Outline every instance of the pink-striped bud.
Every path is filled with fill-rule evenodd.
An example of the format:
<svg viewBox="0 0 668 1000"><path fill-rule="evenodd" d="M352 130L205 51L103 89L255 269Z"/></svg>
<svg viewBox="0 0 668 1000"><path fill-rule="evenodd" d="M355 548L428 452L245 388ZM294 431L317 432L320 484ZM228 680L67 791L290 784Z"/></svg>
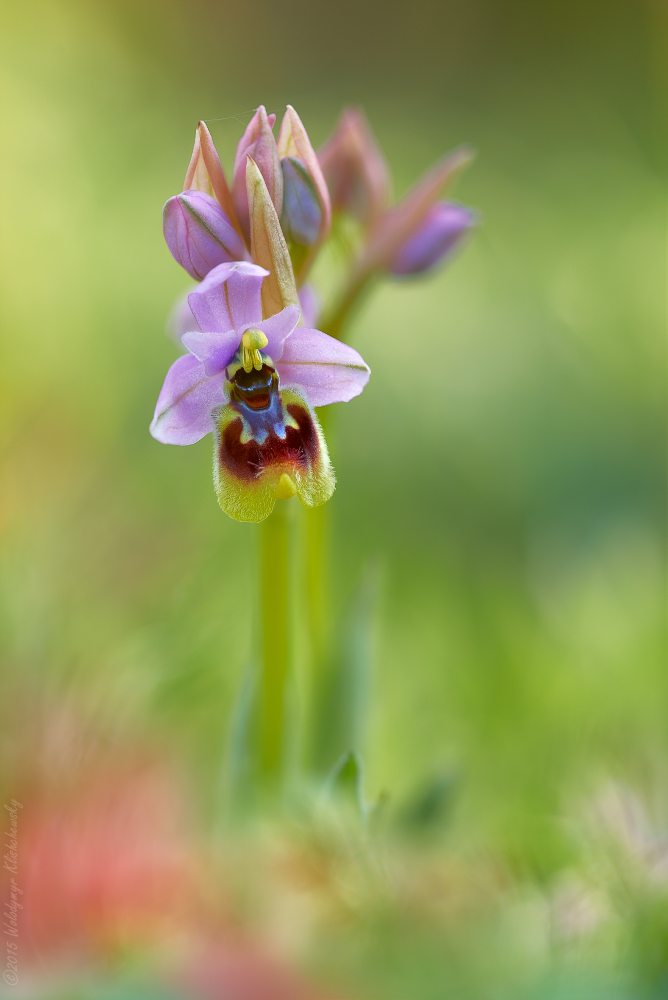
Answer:
<svg viewBox="0 0 668 1000"><path fill-rule="evenodd" d="M242 236L242 231L236 216L231 195L218 154L206 124L200 120L197 128L193 152L186 175L183 186L184 191L192 190L201 191L214 197L237 232Z"/></svg>
<svg viewBox="0 0 668 1000"><path fill-rule="evenodd" d="M276 115L267 115L264 106L259 106L238 145L235 158L232 188L232 197L236 213L247 243L250 243L250 230L248 198L246 184L247 156L252 158L264 180L269 195L279 217L282 209L283 193L283 177L275 139L272 131Z"/></svg>

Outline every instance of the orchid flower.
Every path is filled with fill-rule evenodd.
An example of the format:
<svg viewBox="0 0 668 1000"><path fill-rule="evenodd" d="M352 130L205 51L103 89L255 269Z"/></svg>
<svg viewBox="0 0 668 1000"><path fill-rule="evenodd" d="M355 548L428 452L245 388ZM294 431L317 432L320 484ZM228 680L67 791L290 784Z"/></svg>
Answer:
<svg viewBox="0 0 668 1000"><path fill-rule="evenodd" d="M222 510L239 521L261 521L271 513L276 499L298 495L303 504L312 507L328 501L336 483L325 440L312 407L350 400L361 392L369 379L369 368L354 349L320 331L299 326L300 307L292 303L268 318L262 318L262 285L269 272L253 263L242 261L217 265L188 297L188 305L199 328L183 334L182 343L189 351L171 366L159 396L151 428L152 437L163 443L182 445L193 444L212 431L214 435L214 484Z"/></svg>

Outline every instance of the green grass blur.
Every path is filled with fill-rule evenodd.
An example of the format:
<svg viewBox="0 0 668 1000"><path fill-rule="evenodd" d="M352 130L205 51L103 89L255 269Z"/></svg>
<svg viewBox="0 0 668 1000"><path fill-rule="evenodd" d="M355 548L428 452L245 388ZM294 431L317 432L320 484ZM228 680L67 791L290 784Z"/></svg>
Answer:
<svg viewBox="0 0 668 1000"><path fill-rule="evenodd" d="M2 492L0 502L0 599L4 783L10 793L33 719L65 703L115 740L158 740L192 776L204 826L216 819L230 716L253 643L255 530L222 516L212 491L210 439L186 449L164 447L147 434L155 400L176 348L164 335L165 314L188 282L162 241L160 210L182 182L198 118L211 119L211 130L227 169L250 108L296 106L316 146L325 139L345 103L362 104L393 168L398 194L441 153L466 140L479 154L454 194L481 212L481 229L447 270L424 281L387 283L374 292L356 318L353 341L373 369L364 395L338 410L332 451L339 484L333 500L334 608L347 621L369 575L376 581L369 725L361 737L369 799L385 792L398 812L431 780L446 775L452 786L447 835L453 849L502 856L516 879L536 893L576 862L570 819L608 780L622 781L668 812L668 684L665 667L665 119L662 113L666 23L660 4L459 0L322 5L158 0L33 0L4 8L1 36L0 279ZM415 926L368 921L318 961L345 985L361 982L362 996L440 998L439 969L455 969L452 996L496 996L511 928L491 918L471 936L435 940ZM639 950L637 982L665 986L668 965ZM598 986L547 981L543 997L597 996ZM668 942L668 920L660 914L652 926Z"/></svg>

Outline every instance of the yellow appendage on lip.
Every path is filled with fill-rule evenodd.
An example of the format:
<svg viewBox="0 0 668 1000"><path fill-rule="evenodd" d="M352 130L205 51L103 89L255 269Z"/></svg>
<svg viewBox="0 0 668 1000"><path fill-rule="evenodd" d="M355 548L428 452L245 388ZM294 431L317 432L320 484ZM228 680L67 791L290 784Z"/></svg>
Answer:
<svg viewBox="0 0 668 1000"><path fill-rule="evenodd" d="M297 493L297 487L294 481L287 473L283 473L280 478L277 489L276 496L279 499L289 499Z"/></svg>
<svg viewBox="0 0 668 1000"><path fill-rule="evenodd" d="M268 340L264 333L258 329L251 328L243 334L241 343L242 361L242 366L247 373L250 373L252 369L261 370L263 362L259 351L268 345Z"/></svg>

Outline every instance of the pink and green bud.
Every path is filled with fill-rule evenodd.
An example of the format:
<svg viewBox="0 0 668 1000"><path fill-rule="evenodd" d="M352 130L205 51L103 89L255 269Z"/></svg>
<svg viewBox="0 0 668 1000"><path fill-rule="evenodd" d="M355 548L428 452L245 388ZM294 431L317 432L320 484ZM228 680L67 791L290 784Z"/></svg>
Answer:
<svg viewBox="0 0 668 1000"><path fill-rule="evenodd" d="M259 106L237 147L234 166L232 189L232 198L236 214L240 222L246 241L250 243L249 207L246 180L247 157L252 157L263 179L278 217L281 213L283 198L283 176L276 144L272 131L275 120L274 113L268 116L264 106Z"/></svg>
<svg viewBox="0 0 668 1000"><path fill-rule="evenodd" d="M328 188L317 157L302 122L293 107L288 104L281 126L277 146L279 156L283 163L284 177L288 174L295 183L294 187L304 193L304 183L297 181L290 172L293 168L285 164L285 160L291 160L296 171L302 167L312 186L311 199L314 190L320 212L319 224L316 238L300 244L306 246L311 246L324 240L328 233L331 225L331 205ZM306 213L312 221L306 227L310 234L315 218L315 212L312 206ZM290 215L297 211L294 201L289 208Z"/></svg>
<svg viewBox="0 0 668 1000"><path fill-rule="evenodd" d="M334 133L319 152L318 159L330 193L333 211L347 211L365 225L371 225L382 213L389 203L390 185L389 173L386 161L361 111L351 108L345 110Z"/></svg>
<svg viewBox="0 0 668 1000"><path fill-rule="evenodd" d="M310 247L318 241L323 215L317 191L303 162L298 157L286 157L281 160L283 175L283 204L280 222L286 239L303 247Z"/></svg>
<svg viewBox="0 0 668 1000"><path fill-rule="evenodd" d="M163 209L163 228L165 239L174 258L194 280L202 280L213 268L222 263L246 259L247 255L243 242L218 203L213 197L200 190L188 190L168 200Z"/></svg>
<svg viewBox="0 0 668 1000"><path fill-rule="evenodd" d="M183 186L184 191L192 190L201 191L215 198L230 222L239 234L243 236L234 208L231 195L219 157L208 129L204 122L200 121L196 133L194 148Z"/></svg>
<svg viewBox="0 0 668 1000"><path fill-rule="evenodd" d="M403 247L419 232L435 202L452 183L459 174L471 161L473 153L465 147L454 151L436 164L427 172L398 204L384 212L371 229L367 243L356 265L356 280L358 281L376 269L388 270Z"/></svg>
<svg viewBox="0 0 668 1000"><path fill-rule="evenodd" d="M445 201L434 204L429 210L422 223L417 230L399 249L388 268L391 273L398 276L422 274L434 268L458 247L467 233L475 223L475 213L465 206Z"/></svg>

